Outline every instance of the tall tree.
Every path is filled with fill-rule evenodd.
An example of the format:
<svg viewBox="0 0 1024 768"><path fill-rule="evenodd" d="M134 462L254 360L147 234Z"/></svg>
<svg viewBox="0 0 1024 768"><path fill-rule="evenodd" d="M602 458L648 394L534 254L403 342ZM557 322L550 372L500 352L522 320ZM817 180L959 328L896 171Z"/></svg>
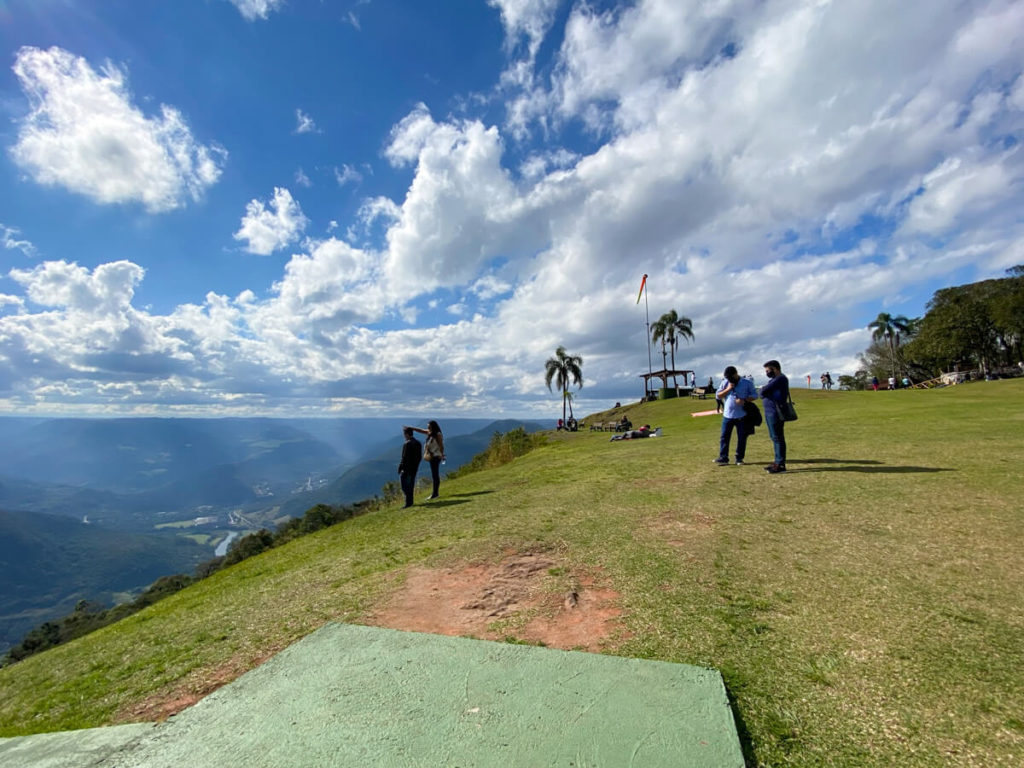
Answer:
<svg viewBox="0 0 1024 768"><path fill-rule="evenodd" d="M676 310L672 309L661 316L657 322L652 326L652 341L662 340L663 357L666 343L671 353L672 370L675 370L674 352L680 340L685 339L691 341L695 338L692 329L692 322L690 318L678 316ZM673 374L674 386L678 388L677 378Z"/></svg>
<svg viewBox="0 0 1024 768"><path fill-rule="evenodd" d="M997 361L1000 344L1000 330L994 321L990 296L997 287L997 280L939 289L929 303L918 334L919 342L914 344L914 355L935 361L938 367L964 365L977 366L986 374L992 363Z"/></svg>
<svg viewBox="0 0 1024 768"><path fill-rule="evenodd" d="M651 325L651 329L652 341L656 342L660 341L661 347L661 352L663 356L663 370L667 370L667 359L668 355L666 345L667 329L664 323L664 316Z"/></svg>
<svg viewBox="0 0 1024 768"><path fill-rule="evenodd" d="M872 330L872 337L874 341L884 340L890 354L891 372L892 378L897 379L896 350L900 342L900 334L906 334L909 329L910 321L904 316L900 315L894 316L882 311L875 320L869 323L867 327Z"/></svg>
<svg viewBox="0 0 1024 768"><path fill-rule="evenodd" d="M582 368L583 362L582 357L575 355L568 355L564 347L560 345L556 350L555 355L547 360L545 364L545 383L551 392L553 380L562 393L563 407L563 414L562 419L564 424L566 413L566 398L570 384L574 384L581 389L583 385Z"/></svg>

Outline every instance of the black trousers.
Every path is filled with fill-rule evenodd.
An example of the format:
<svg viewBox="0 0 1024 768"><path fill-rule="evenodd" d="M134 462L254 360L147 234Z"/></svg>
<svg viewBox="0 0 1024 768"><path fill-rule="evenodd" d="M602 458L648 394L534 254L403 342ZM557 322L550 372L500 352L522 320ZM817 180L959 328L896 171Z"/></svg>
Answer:
<svg viewBox="0 0 1024 768"><path fill-rule="evenodd" d="M413 504L413 495L415 484L416 473L415 471L411 473L403 472L400 475L401 487L405 495L405 506L410 508Z"/></svg>
<svg viewBox="0 0 1024 768"><path fill-rule="evenodd" d="M439 468L441 464L441 459L436 457L429 459L429 463L432 477L433 485L432 495L437 496L439 491L440 477L440 473Z"/></svg>

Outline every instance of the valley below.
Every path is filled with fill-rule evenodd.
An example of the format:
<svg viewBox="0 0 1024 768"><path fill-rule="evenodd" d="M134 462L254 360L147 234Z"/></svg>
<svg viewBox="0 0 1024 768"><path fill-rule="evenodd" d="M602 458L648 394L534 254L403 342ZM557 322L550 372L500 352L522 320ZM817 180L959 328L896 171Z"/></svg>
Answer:
<svg viewBox="0 0 1024 768"><path fill-rule="evenodd" d="M67 615L83 602L108 606L130 600L158 578L177 573L191 574L204 562L224 555L239 538L264 528L271 530L317 504L346 505L378 495L385 484L394 481L403 423L421 424L415 419L33 419L0 417L0 656L33 628ZM522 425L532 432L541 425L479 419L446 420L448 471L454 470L485 448L492 434Z"/></svg>

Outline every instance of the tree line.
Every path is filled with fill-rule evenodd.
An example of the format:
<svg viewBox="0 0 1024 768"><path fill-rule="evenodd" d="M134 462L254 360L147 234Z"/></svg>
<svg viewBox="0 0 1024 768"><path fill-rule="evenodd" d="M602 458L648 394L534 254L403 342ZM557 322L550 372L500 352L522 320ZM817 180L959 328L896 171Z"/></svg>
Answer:
<svg viewBox="0 0 1024 768"><path fill-rule="evenodd" d="M872 377L901 379L905 377L915 382L931 379L950 371L978 371L985 376L1011 371L1024 361L1024 264L1007 269L1007 276L938 290L926 306L926 313L920 318L910 318L883 312L867 326L872 332L872 343L861 356L861 367L854 376L840 376L841 386L864 389Z"/></svg>

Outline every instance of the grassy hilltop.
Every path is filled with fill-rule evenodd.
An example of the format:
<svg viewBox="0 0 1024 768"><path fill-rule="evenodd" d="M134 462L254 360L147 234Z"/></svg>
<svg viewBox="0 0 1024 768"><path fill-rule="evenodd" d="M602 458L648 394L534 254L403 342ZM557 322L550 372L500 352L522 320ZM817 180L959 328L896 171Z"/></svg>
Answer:
<svg viewBox="0 0 1024 768"><path fill-rule="evenodd" d="M1024 455L1024 380L973 384L933 391L794 393L801 421L787 426L791 473L771 477L760 469L772 456L764 428L751 439L745 467L715 467L719 419L689 416L714 401L669 401L625 408L633 422L663 427L664 438L612 443L607 433L554 434L547 445L502 467L470 474L443 485L441 500L409 510L391 509L351 520L229 568L113 626L0 671L0 736L147 719L165 701L206 693L330 620L359 622L401 585L406 568L498 560L510 552L543 550L561 565L546 575L551 591L564 590L575 573L594 572L619 595L624 629L608 645L615 654L708 665L723 672L753 764L818 766L1018 765L1024 762L1024 517L1020 481Z"/></svg>

